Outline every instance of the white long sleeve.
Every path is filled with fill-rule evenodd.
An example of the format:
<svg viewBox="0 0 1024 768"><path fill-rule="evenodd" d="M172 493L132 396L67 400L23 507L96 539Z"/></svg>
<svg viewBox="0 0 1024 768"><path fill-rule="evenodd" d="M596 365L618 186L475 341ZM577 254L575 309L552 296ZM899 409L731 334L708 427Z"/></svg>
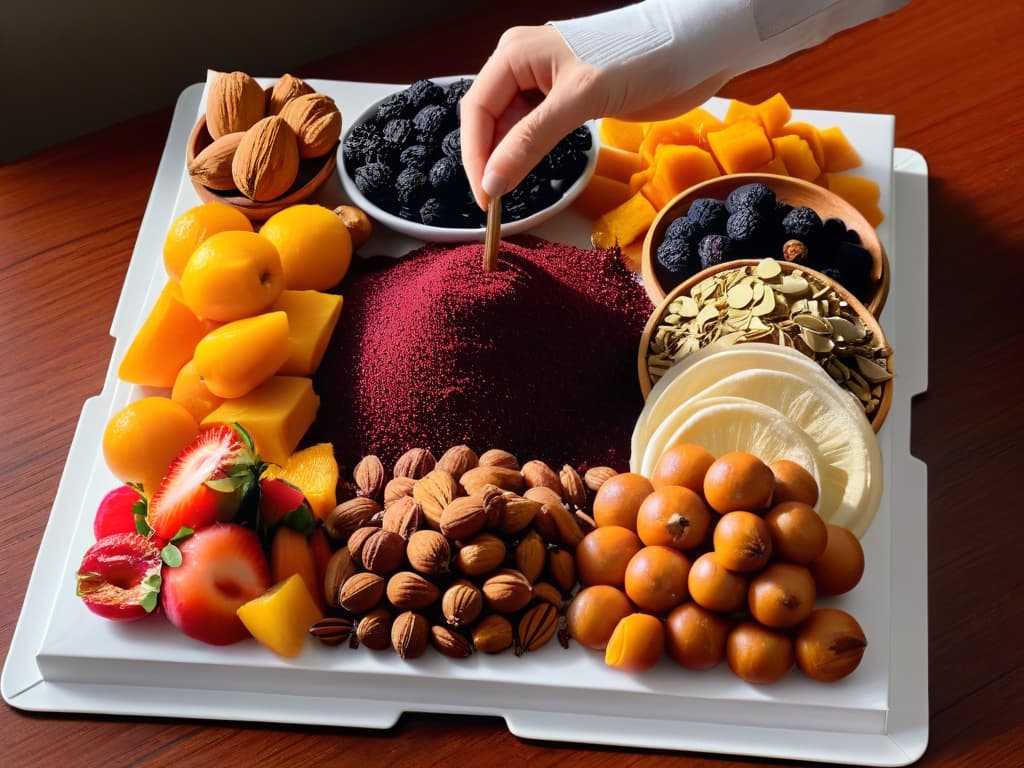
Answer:
<svg viewBox="0 0 1024 768"><path fill-rule="evenodd" d="M898 9L909 0L645 0L639 3L588 17L552 22L580 60L625 79L632 94L628 101L652 102L656 96L682 93L710 80L715 90L732 77L783 58L795 52L818 44L838 32Z"/></svg>

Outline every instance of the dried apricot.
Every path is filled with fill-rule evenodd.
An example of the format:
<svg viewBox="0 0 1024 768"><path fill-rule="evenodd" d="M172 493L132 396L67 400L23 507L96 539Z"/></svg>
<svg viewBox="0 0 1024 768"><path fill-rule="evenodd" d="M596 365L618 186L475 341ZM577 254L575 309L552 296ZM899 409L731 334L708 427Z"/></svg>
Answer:
<svg viewBox="0 0 1024 768"><path fill-rule="evenodd" d="M626 472L615 475L603 483L597 492L593 504L593 518L599 527L611 525L622 526L632 531L636 531L636 519L639 508L644 499L654 490L649 479L637 473Z"/></svg>
<svg viewBox="0 0 1024 768"><path fill-rule="evenodd" d="M772 470L762 461L754 455L742 452L732 452L723 455L714 461L705 474L703 487L704 495L709 505L721 514L739 510L756 511L767 507L771 501L775 480Z"/></svg>
<svg viewBox="0 0 1024 768"><path fill-rule="evenodd" d="M672 485L668 485L657 489L645 498L638 511L637 520L637 533L645 545L666 545L681 550L689 550L703 543L711 524L711 514L703 499L690 488Z"/></svg>
<svg viewBox="0 0 1024 768"><path fill-rule="evenodd" d="M567 626L570 636L582 645L595 650L604 650L616 626L621 619L633 613L635 609L622 589L606 585L595 585L584 588L574 597L567 610Z"/></svg>
<svg viewBox="0 0 1024 768"><path fill-rule="evenodd" d="M699 493L703 492L703 483L706 472L716 458L703 446L684 443L671 446L662 454L654 468L651 481L655 490L667 485L682 486Z"/></svg>
<svg viewBox="0 0 1024 768"><path fill-rule="evenodd" d="M682 666L691 669L705 669L715 666L725 658L725 645L730 626L729 620L694 603L690 602L676 607L669 615L666 622L666 647L669 655Z"/></svg>
<svg viewBox="0 0 1024 768"><path fill-rule="evenodd" d="M671 547L657 545L644 547L631 558L626 568L624 581L626 594L640 609L654 613L664 613L678 605L688 597L687 579L691 565L689 559L680 551Z"/></svg>
<svg viewBox="0 0 1024 768"><path fill-rule="evenodd" d="M822 608L814 611L798 630L795 641L796 662L801 671L813 679L824 682L833 682L849 674L859 666L867 645L867 639L859 623L849 614L841 610L829 608Z"/></svg>
<svg viewBox="0 0 1024 768"><path fill-rule="evenodd" d="M618 587L624 586L626 567L630 560L644 545L633 531L618 525L608 525L594 530L584 536L575 550L575 560L579 581L585 585L603 584Z"/></svg>
<svg viewBox="0 0 1024 768"><path fill-rule="evenodd" d="M665 630L660 620L652 615L643 613L633 613L618 622L608 642L605 655L605 661L607 665L630 672L640 672L653 667L662 657L665 647Z"/></svg>

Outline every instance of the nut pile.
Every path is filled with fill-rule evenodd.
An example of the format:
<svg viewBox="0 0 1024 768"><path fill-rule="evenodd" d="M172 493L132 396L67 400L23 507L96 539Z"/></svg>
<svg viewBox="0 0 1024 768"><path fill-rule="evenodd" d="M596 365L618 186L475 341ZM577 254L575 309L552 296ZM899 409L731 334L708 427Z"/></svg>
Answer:
<svg viewBox="0 0 1024 768"><path fill-rule="evenodd" d="M255 79L243 72L218 73L210 86L207 98L206 119L207 129L213 141L202 149L188 164L188 172L193 179L212 190L227 192L235 190L253 201L266 202L284 195L299 179L301 161L323 157L334 150L339 141L342 125L342 115L331 97L317 93L304 81L287 74L282 75L268 95Z"/></svg>
<svg viewBox="0 0 1024 768"><path fill-rule="evenodd" d="M574 548L596 524L585 512L589 498L615 471L606 467L591 468L583 477L568 464L559 471L536 459L521 464L513 454L496 448L478 455L466 445L457 445L436 459L428 449L414 448L401 455L389 473L376 455L364 456L353 470L350 498L341 502L325 519L325 530L336 547L325 573L324 593L330 606L329 615L310 627L310 633L326 645L362 645L374 650L392 649L405 660L419 657L430 647L451 658L464 658L473 652L498 653L511 648L518 655L541 648L558 635L566 645L564 607L577 583Z"/></svg>
<svg viewBox="0 0 1024 768"><path fill-rule="evenodd" d="M884 382L892 378L888 362L890 351L864 324L853 309L831 288L800 268L785 273L777 260L765 259L752 266L729 269L706 278L672 302L651 338L647 363L652 383L660 379L674 362L710 344L728 345L753 341L776 343L794 348L818 362L836 382L858 399L868 418L878 409Z"/></svg>

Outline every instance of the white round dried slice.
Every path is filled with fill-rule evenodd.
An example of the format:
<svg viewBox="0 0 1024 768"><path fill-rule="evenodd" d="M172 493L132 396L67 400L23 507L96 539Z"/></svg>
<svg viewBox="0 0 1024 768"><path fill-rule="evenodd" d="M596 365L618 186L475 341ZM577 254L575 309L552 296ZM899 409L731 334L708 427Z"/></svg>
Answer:
<svg viewBox="0 0 1024 768"><path fill-rule="evenodd" d="M676 429L666 444L666 448L685 443L701 445L717 457L733 451L741 451L755 455L766 463L785 458L794 461L807 468L816 478L820 476L818 468L820 463L814 441L780 411L755 401L742 399L738 402L718 402L700 407ZM658 457L652 451L644 457L644 466L652 469Z"/></svg>

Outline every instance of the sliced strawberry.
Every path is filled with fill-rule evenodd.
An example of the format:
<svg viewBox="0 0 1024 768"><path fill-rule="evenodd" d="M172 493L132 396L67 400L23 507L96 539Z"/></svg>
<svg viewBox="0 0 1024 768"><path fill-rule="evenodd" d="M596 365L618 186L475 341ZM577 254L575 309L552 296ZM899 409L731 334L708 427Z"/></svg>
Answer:
<svg viewBox="0 0 1024 768"><path fill-rule="evenodd" d="M260 499L259 504L260 524L263 531L270 532L281 523L304 533L311 531L315 523L312 511L301 490L287 481L279 478L262 478L260 482Z"/></svg>
<svg viewBox="0 0 1024 768"><path fill-rule="evenodd" d="M161 585L161 554L155 543L136 533L115 533L99 540L86 551L77 573L77 594L91 611L105 618L124 621L139 619L156 608Z"/></svg>
<svg viewBox="0 0 1024 768"><path fill-rule="evenodd" d="M235 517L245 496L258 480L262 465L253 453L251 438L238 426L216 425L203 430L174 460L149 504L148 523L156 535L169 540L182 528L196 530L219 521L230 521Z"/></svg>
<svg viewBox="0 0 1024 768"><path fill-rule="evenodd" d="M126 484L117 487L108 492L101 501L97 509L93 524L94 536L97 541L112 534L119 533L133 533L138 532L136 526L136 513L144 516L146 503L144 498L135 487Z"/></svg>
<svg viewBox="0 0 1024 768"><path fill-rule="evenodd" d="M165 613L171 622L189 637L215 645L226 645L246 638L249 634L236 614L238 607L265 592L270 586L269 568L259 539L253 531L236 524L215 524L200 530L180 543L181 566L164 568L161 598Z"/></svg>

